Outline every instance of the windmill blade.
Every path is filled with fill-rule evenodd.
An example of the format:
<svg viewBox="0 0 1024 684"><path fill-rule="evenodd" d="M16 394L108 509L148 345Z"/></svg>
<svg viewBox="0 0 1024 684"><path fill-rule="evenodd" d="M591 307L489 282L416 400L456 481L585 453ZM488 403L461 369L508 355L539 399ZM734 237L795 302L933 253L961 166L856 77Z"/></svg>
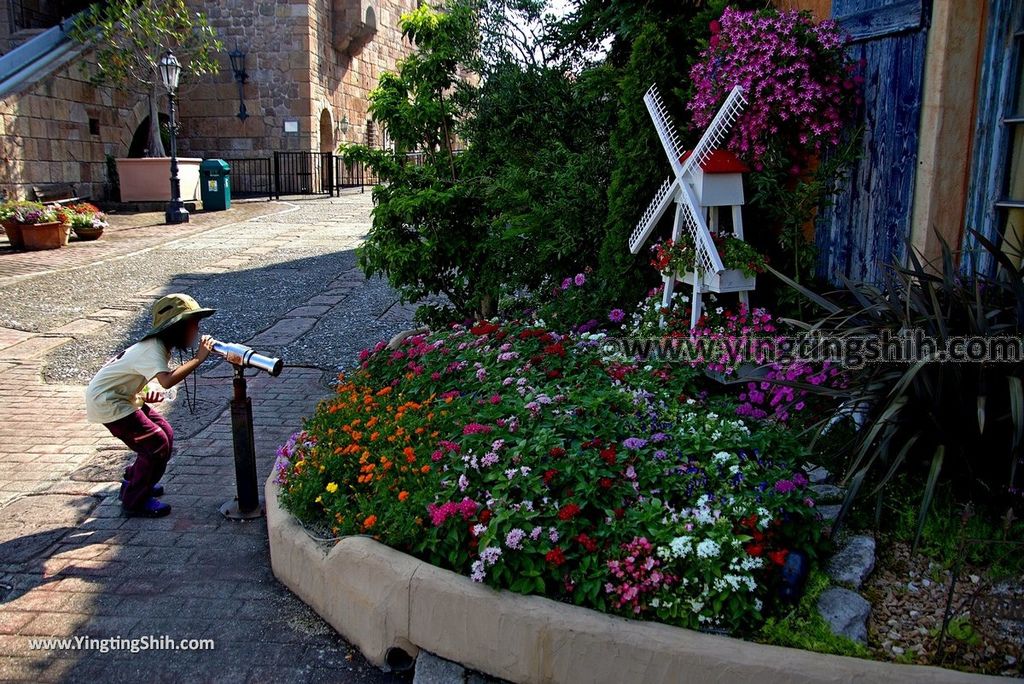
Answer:
<svg viewBox="0 0 1024 684"><path fill-rule="evenodd" d="M699 166L704 164L712 152L721 145L733 124L739 116L747 102L745 98L743 88L738 85L733 88L702 137L687 158L677 173L681 175L688 172L695 164Z"/></svg>
<svg viewBox="0 0 1024 684"><path fill-rule="evenodd" d="M695 261L696 270L702 273L720 273L725 269L706 223L695 194L691 186L687 183L677 183L681 191L678 196L684 224L691 236L696 250Z"/></svg>
<svg viewBox="0 0 1024 684"><path fill-rule="evenodd" d="M672 201L679 183L678 179L673 180L670 176L662 184L631 235L629 241L629 249L632 254L637 254L652 232Z"/></svg>
<svg viewBox="0 0 1024 684"><path fill-rule="evenodd" d="M684 151L681 142L680 136L670 120L662 98L655 85L652 85L645 95L643 99L655 126L656 130L674 171L677 177L683 174L683 165L680 160Z"/></svg>

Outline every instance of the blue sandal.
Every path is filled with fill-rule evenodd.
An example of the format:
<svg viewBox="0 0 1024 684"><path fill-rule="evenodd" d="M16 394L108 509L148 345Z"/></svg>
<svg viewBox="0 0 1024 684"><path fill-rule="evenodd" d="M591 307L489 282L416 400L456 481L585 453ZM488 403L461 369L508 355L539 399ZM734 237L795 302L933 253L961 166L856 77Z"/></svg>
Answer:
<svg viewBox="0 0 1024 684"><path fill-rule="evenodd" d="M158 500L150 496L142 505L137 508L131 508L123 507L126 514L130 516L157 518L167 516L171 511L171 506Z"/></svg>

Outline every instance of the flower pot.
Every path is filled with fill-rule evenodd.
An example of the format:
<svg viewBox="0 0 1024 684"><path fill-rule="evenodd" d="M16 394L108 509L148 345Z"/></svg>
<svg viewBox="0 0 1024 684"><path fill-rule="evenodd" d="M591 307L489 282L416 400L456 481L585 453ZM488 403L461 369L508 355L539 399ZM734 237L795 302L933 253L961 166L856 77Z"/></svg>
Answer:
<svg viewBox="0 0 1024 684"><path fill-rule="evenodd" d="M78 239L84 241L91 241L99 239L102 235L104 230L102 227L98 228L77 226L73 228L74 232Z"/></svg>
<svg viewBox="0 0 1024 684"><path fill-rule="evenodd" d="M24 246L22 236L22 227L14 221L6 220L2 222L4 230L7 235L13 249L24 249Z"/></svg>
<svg viewBox="0 0 1024 684"><path fill-rule="evenodd" d="M120 183L121 202L169 201L170 197L170 157L160 158L121 158L116 160ZM197 201L199 190L199 168L202 160L197 158L184 158L178 157L178 171L181 195L181 199L186 202Z"/></svg>
<svg viewBox="0 0 1024 684"><path fill-rule="evenodd" d="M70 228L59 221L45 224L20 225L25 250L42 250L57 249L67 244Z"/></svg>

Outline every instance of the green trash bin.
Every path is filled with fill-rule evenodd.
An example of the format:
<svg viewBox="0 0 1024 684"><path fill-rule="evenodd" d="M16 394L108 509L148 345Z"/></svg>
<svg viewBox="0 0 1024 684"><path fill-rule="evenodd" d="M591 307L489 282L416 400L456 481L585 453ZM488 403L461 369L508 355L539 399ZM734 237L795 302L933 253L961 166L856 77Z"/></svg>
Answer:
<svg viewBox="0 0 1024 684"><path fill-rule="evenodd" d="M230 180L230 165L222 159L209 159L202 161L200 166L201 196L204 211L222 211L230 208L231 199Z"/></svg>

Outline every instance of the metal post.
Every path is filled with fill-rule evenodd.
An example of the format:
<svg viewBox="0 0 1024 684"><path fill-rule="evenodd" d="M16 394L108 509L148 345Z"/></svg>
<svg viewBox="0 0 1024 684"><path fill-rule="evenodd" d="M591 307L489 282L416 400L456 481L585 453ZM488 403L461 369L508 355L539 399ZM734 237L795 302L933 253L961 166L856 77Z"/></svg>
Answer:
<svg viewBox="0 0 1024 684"><path fill-rule="evenodd" d="M225 517L236 520L247 520L262 517L264 513L259 497L253 428L251 399L247 397L247 385L244 375L244 366L234 366L233 397L230 403L237 490L237 497L226 502L219 509Z"/></svg>
<svg viewBox="0 0 1024 684"><path fill-rule="evenodd" d="M175 98L174 93L171 89L168 93L170 122L169 126L170 138L171 170L170 182L171 186L171 198L166 208L165 219L167 224L189 223L189 214L181 199L180 184L178 172L177 149L177 132Z"/></svg>

